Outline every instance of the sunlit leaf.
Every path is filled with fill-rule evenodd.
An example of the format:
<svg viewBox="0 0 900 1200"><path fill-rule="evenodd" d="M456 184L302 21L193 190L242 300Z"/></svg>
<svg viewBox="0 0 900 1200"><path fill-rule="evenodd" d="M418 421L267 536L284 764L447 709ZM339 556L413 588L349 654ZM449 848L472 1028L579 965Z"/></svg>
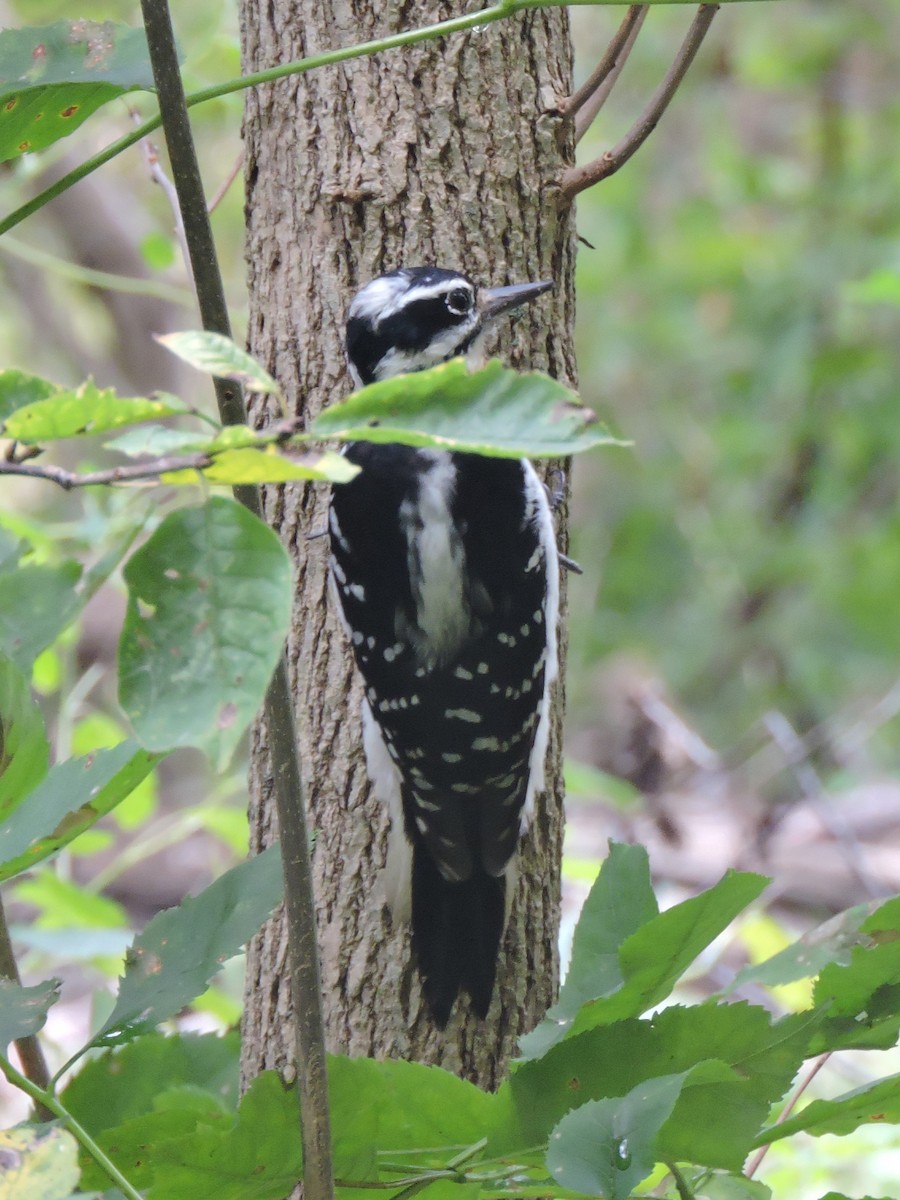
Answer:
<svg viewBox="0 0 900 1200"><path fill-rule="evenodd" d="M359 473L359 469L338 453L328 452L290 456L272 444L257 448L232 449L216 454L210 465L199 470L182 470L163 474L161 478L164 483L200 483L204 480L233 486L247 484L287 482L298 480L314 480L328 482L346 482Z"/></svg>
<svg viewBox="0 0 900 1200"><path fill-rule="evenodd" d="M79 1181L77 1143L69 1132L57 1126L37 1128L26 1126L0 1131L0 1200L68 1200Z"/></svg>
<svg viewBox="0 0 900 1200"><path fill-rule="evenodd" d="M37 376L30 375L15 369L0 370L0 420L4 420L15 411L20 408L48 398L60 389L57 385ZM0 31L0 40L5 35Z"/></svg>
<svg viewBox="0 0 900 1200"><path fill-rule="evenodd" d="M871 1124L900 1124L900 1075L894 1075L864 1085L832 1100L814 1100L797 1115L765 1130L756 1140L756 1145L762 1145L791 1136L801 1130L816 1137L825 1134L846 1135L862 1125Z"/></svg>
<svg viewBox="0 0 900 1200"><path fill-rule="evenodd" d="M63 438L103 433L120 427L184 411L172 398L156 400L142 397L131 398L119 397L113 388L100 389L90 379L75 390L60 389L50 397L19 408L6 419L2 435L30 445Z"/></svg>

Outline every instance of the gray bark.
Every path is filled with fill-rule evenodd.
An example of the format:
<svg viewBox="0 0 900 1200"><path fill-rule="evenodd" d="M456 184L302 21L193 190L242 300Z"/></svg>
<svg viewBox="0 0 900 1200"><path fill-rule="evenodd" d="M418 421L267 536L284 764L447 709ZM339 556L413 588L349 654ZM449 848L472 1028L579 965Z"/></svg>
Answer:
<svg viewBox="0 0 900 1200"><path fill-rule="evenodd" d="M519 15L484 30L312 72L249 92L245 119L251 352L281 381L292 409L309 417L350 390L341 344L347 301L360 284L393 266L431 264L461 269L483 285L554 277L559 285L551 297L501 333L503 358L575 382L572 340L574 239L570 213L557 205L556 178L570 159L570 143L555 106L571 90L567 16L560 9ZM558 688L550 787L523 848L517 888L498 973L498 997L486 1024L456 1014L442 1036L433 1029L421 1005L405 929L394 929L380 899L378 875L386 850L386 814L368 797L358 718L359 688L327 591L326 514L328 497L322 487L269 489L266 512L297 562L297 599L289 653L312 828L327 1035L331 1051L438 1062L488 1087L497 1083L519 1034L532 1027L554 997L558 978L559 869L562 837L559 727L562 699ZM347 0L245 0L241 14L245 71L257 70L323 50L430 23L452 13L422 0L402 4ZM247 1078L264 1067L284 1067L291 1059L284 923L275 918L253 943L249 954L244 1069ZM256 729L251 775L253 841L258 848L275 838L264 727ZM257 406L256 422L270 415Z"/></svg>

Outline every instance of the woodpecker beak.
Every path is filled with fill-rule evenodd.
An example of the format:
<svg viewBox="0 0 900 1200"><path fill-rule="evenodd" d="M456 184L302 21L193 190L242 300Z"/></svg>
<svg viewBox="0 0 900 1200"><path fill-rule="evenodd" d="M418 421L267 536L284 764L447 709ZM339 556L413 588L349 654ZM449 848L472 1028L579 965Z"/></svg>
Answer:
<svg viewBox="0 0 900 1200"><path fill-rule="evenodd" d="M553 288L554 284L553 279L535 282L482 290L480 294L480 303L484 325L489 325L502 315L520 306L533 300Z"/></svg>

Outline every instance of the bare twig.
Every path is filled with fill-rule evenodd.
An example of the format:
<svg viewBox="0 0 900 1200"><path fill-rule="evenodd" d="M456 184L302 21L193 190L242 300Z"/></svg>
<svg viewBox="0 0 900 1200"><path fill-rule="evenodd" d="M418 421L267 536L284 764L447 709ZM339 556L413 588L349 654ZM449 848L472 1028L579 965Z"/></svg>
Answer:
<svg viewBox="0 0 900 1200"><path fill-rule="evenodd" d="M817 1059L805 1077L800 1083L776 1120L776 1126L784 1123L792 1113L798 1101L818 1073L831 1057L832 1052L828 1051ZM747 1178L752 1178L770 1149L771 1143L760 1148L754 1156L748 1163L745 1172Z"/></svg>
<svg viewBox="0 0 900 1200"><path fill-rule="evenodd" d="M147 481L158 483L162 474L183 470L201 470L212 465L214 456L208 453L198 452L194 454L156 458L146 462L83 473L73 472L51 464L42 464L18 460L0 461L0 476L17 475L54 483L66 491L89 486L126 484Z"/></svg>
<svg viewBox="0 0 900 1200"><path fill-rule="evenodd" d="M43 1091L47 1090L50 1084L50 1073L39 1042L34 1034L18 1039L14 1043L24 1075L30 1082ZM17 984L21 982L9 935L4 909L0 900L0 976L10 980ZM35 1115L41 1120L51 1120L54 1114L39 1100L35 1099Z"/></svg>
<svg viewBox="0 0 900 1200"><path fill-rule="evenodd" d="M193 275L190 255L186 239L183 219L175 186L165 173L160 160L157 145L148 137L144 137L140 144L151 179L162 189L173 215L174 232L179 244L189 279L193 280ZM135 125L140 123L140 114L132 108L130 114Z"/></svg>
<svg viewBox="0 0 900 1200"><path fill-rule="evenodd" d="M561 106L561 114L568 118L576 118L576 142L596 116L609 94L627 59L647 12L647 5L633 4L629 8L619 28L609 44L598 65L588 78Z"/></svg>
<svg viewBox="0 0 900 1200"><path fill-rule="evenodd" d="M213 195L208 205L208 212L211 214L221 202L240 172L243 165L244 157L243 149L241 149L232 167L222 182Z"/></svg>
<svg viewBox="0 0 900 1200"><path fill-rule="evenodd" d="M809 758L809 753L804 741L781 711L769 711L763 718L764 725L788 763L806 801L816 814L827 832L843 849L848 868L869 897L878 898L884 894L884 889L869 871L861 845L853 830L840 812L835 808Z"/></svg>
<svg viewBox="0 0 900 1200"><path fill-rule="evenodd" d="M568 169L561 178L561 191L564 198L570 200L581 192L614 173L624 165L653 131L681 83L695 56L719 7L719 4L702 4L698 11L671 67L642 115L624 137L611 149L590 163Z"/></svg>

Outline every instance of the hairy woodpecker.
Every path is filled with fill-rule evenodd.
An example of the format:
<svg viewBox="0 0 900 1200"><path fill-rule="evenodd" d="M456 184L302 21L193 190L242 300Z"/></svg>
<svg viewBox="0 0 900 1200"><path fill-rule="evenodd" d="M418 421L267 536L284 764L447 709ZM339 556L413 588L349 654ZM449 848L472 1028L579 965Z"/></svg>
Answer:
<svg viewBox="0 0 900 1200"><path fill-rule="evenodd" d="M549 687L557 672L558 556L547 492L529 462L403 446L353 443L345 453L363 469L351 483L335 486L329 518L332 583L365 687L363 723L367 764L375 795L392 807L392 833L387 865L389 899L396 918L411 917L413 949L428 1007L437 1026L445 1027L459 991L469 993L474 1010L484 1019L490 1006L508 902L507 875L538 791L542 790L549 729ZM391 271L367 284L351 301L345 341L351 371L357 386L428 368L460 354L477 366L483 336L501 315L549 290L552 281L483 290L455 271L422 266Z"/></svg>

